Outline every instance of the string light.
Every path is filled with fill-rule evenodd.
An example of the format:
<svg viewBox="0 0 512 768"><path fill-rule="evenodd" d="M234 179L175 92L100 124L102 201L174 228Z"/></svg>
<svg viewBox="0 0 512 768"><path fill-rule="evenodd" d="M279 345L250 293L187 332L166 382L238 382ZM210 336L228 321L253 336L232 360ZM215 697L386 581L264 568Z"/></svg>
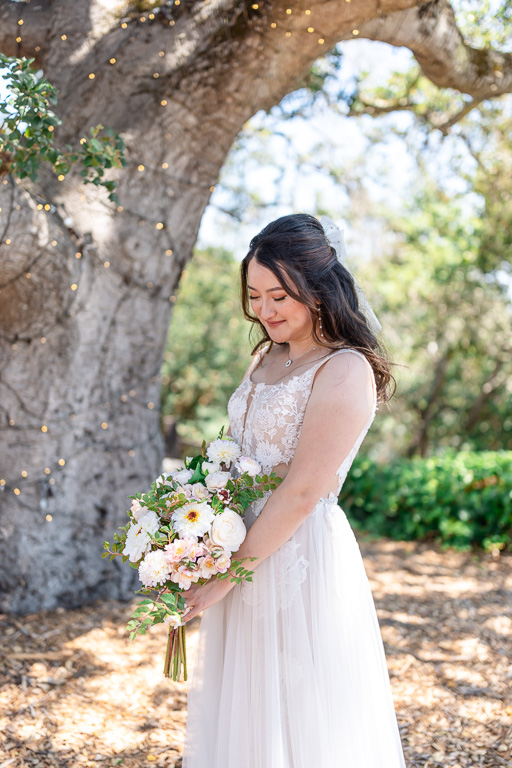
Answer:
<svg viewBox="0 0 512 768"><path fill-rule="evenodd" d="M158 79L159 77L159 73L155 72L154 74L153 72L153 77L154 79Z"/></svg>
<svg viewBox="0 0 512 768"><path fill-rule="evenodd" d="M291 34L293 34L289 31L288 30L285 34L286 37L291 37Z"/></svg>
<svg viewBox="0 0 512 768"><path fill-rule="evenodd" d="M16 495L20 495L20 489L16 487L15 489L14 487L14 494Z"/></svg>
<svg viewBox="0 0 512 768"><path fill-rule="evenodd" d="M111 59L110 57L109 63L112 64L112 65L116 63L116 60L113 56Z"/></svg>
<svg viewBox="0 0 512 768"><path fill-rule="evenodd" d="M108 423L106 422L102 422L101 424L101 428L105 430L108 429Z"/></svg>
<svg viewBox="0 0 512 768"><path fill-rule="evenodd" d="M126 29L128 25L127 24L126 22L123 22L121 25L122 28L125 29Z"/></svg>
<svg viewBox="0 0 512 768"><path fill-rule="evenodd" d="M95 79L95 75L94 73L90 73L88 76L91 80Z"/></svg>
<svg viewBox="0 0 512 768"><path fill-rule="evenodd" d="M152 410L153 408L154 410L155 404L152 402L148 402L147 405L148 409Z"/></svg>
<svg viewBox="0 0 512 768"><path fill-rule="evenodd" d="M167 169L168 168L168 164L167 162L163 162L161 167L164 169Z"/></svg>
<svg viewBox="0 0 512 768"><path fill-rule="evenodd" d="M28 474L27 470L22 470L21 474L25 479L28 475Z"/></svg>
<svg viewBox="0 0 512 768"><path fill-rule="evenodd" d="M163 106L166 106L168 102L167 101L166 99L162 99L160 103L162 107Z"/></svg>
<svg viewBox="0 0 512 768"><path fill-rule="evenodd" d="M49 125L47 128L47 129L49 132L53 132L54 131L54 127L53 125Z"/></svg>
<svg viewBox="0 0 512 768"><path fill-rule="evenodd" d="M109 268L110 267L110 263L109 261L105 261L103 265L105 268Z"/></svg>
<svg viewBox="0 0 512 768"><path fill-rule="evenodd" d="M58 460L58 464L61 466L64 466L66 462L65 463L65 459L62 458Z"/></svg>
<svg viewBox="0 0 512 768"><path fill-rule="evenodd" d="M47 520L45 521L51 522L53 518L51 514L47 514L45 518Z"/></svg>
<svg viewBox="0 0 512 768"><path fill-rule="evenodd" d="M271 28L275 29L277 26L276 22L273 22L270 24Z"/></svg>
<svg viewBox="0 0 512 768"><path fill-rule="evenodd" d="M48 431L48 427L46 425L42 425L41 427L41 431L44 433L46 433Z"/></svg>
<svg viewBox="0 0 512 768"><path fill-rule="evenodd" d="M355 36L359 35L359 31L358 29L354 29L353 31L352 29L352 34Z"/></svg>
<svg viewBox="0 0 512 768"><path fill-rule="evenodd" d="M319 38L318 43L322 45L326 42L325 41L323 38Z"/></svg>
<svg viewBox="0 0 512 768"><path fill-rule="evenodd" d="M71 290L76 291L78 287L78 285L76 283L74 283L70 286Z"/></svg>
<svg viewBox="0 0 512 768"><path fill-rule="evenodd" d="M10 241L12 240L8 238L5 240L5 244L8 245L10 245L12 241Z"/></svg>
<svg viewBox="0 0 512 768"><path fill-rule="evenodd" d="M292 9L288 8L287 10L286 8L286 14L289 15L292 13Z"/></svg>
<svg viewBox="0 0 512 768"><path fill-rule="evenodd" d="M65 41L67 39L67 35L66 34L62 34L61 36L61 40Z"/></svg>
<svg viewBox="0 0 512 768"><path fill-rule="evenodd" d="M305 14L307 15L311 15L311 10L307 9L309 10L305 10Z"/></svg>
<svg viewBox="0 0 512 768"><path fill-rule="evenodd" d="M65 178L66 177L62 174L61 173L58 177L58 181L62 182Z"/></svg>
<svg viewBox="0 0 512 768"><path fill-rule="evenodd" d="M155 225L157 230L162 230L164 228L164 224L161 222L159 222Z"/></svg>
<svg viewBox="0 0 512 768"><path fill-rule="evenodd" d="M307 33L313 33L315 31L313 27L308 27L307 31L309 32Z"/></svg>
<svg viewBox="0 0 512 768"><path fill-rule="evenodd" d="M18 43L21 43L22 39L19 35L16 39L17 44Z"/></svg>
<svg viewBox="0 0 512 768"><path fill-rule="evenodd" d="M152 20L155 18L155 14L154 13L150 13L148 16L149 19Z"/></svg>
<svg viewBox="0 0 512 768"><path fill-rule="evenodd" d="M163 57L165 54L166 53L162 50L163 51L159 51L159 57Z"/></svg>
<svg viewBox="0 0 512 768"><path fill-rule="evenodd" d="M132 449L128 451L129 456L131 457L135 456L135 451Z"/></svg>
<svg viewBox="0 0 512 768"><path fill-rule="evenodd" d="M139 167L137 168L139 172L143 172L145 169L144 165L141 164L137 166Z"/></svg>
<svg viewBox="0 0 512 768"><path fill-rule="evenodd" d="M20 20L17 21L19 22L17 22L19 26L22 26L24 22L21 18Z"/></svg>
<svg viewBox="0 0 512 768"><path fill-rule="evenodd" d="M47 474L47 475L51 473L51 469L49 467L45 467L44 469L44 473Z"/></svg>
<svg viewBox="0 0 512 768"><path fill-rule="evenodd" d="M79 259L82 257L82 253L80 252L76 252L75 255L76 258Z"/></svg>
<svg viewBox="0 0 512 768"><path fill-rule="evenodd" d="M49 204L45 204L44 206L44 210L47 211L48 211L52 208L51 207Z"/></svg>
<svg viewBox="0 0 512 768"><path fill-rule="evenodd" d="M40 342L43 344L47 343L46 342L46 337L42 336L44 337L41 337Z"/></svg>
<svg viewBox="0 0 512 768"><path fill-rule="evenodd" d="M171 249L167 249L165 252L166 257L167 256L171 256L173 255L173 251Z"/></svg>

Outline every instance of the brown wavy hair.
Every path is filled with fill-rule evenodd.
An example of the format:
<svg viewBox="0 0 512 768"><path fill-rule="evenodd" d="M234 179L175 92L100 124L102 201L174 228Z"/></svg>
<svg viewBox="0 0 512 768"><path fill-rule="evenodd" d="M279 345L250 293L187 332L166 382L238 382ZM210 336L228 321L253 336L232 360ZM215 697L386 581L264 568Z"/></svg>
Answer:
<svg viewBox="0 0 512 768"><path fill-rule="evenodd" d="M352 348L364 354L375 373L378 400L388 402L396 391L396 381L389 369L394 364L389 360L386 350L369 328L367 321L359 306L357 291L351 273L338 261L335 250L328 241L321 223L313 216L306 214L291 214L277 219L269 224L251 240L249 250L241 264L241 295L243 311L246 318L261 330L262 336L252 350L253 355L264 343L274 344L263 325L251 311L248 287L248 265L253 258L273 273L286 293L309 309L313 324L313 337L318 345L333 349ZM324 338L319 337L316 328L316 322L321 316Z"/></svg>

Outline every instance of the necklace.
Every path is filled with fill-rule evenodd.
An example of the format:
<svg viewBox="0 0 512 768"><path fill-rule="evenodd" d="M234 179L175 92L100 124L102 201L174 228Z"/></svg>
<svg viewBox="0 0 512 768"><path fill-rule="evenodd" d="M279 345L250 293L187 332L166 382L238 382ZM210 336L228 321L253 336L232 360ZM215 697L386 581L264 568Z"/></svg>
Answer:
<svg viewBox="0 0 512 768"><path fill-rule="evenodd" d="M310 352L318 348L314 346L302 354L294 360L290 359L289 355L288 354L288 359L285 363L285 367L288 368L293 363L300 359Z"/></svg>

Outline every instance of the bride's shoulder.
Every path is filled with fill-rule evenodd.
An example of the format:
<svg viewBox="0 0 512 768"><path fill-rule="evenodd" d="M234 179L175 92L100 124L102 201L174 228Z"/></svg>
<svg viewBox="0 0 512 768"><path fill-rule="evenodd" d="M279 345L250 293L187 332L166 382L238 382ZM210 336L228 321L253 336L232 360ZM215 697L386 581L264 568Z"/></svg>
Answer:
<svg viewBox="0 0 512 768"><path fill-rule="evenodd" d="M333 353L328 358L319 368L315 376L315 390L324 397L336 399L341 395L346 399L356 402L364 407L366 402L373 402L374 382L374 376L372 367L365 355L355 350L347 348Z"/></svg>

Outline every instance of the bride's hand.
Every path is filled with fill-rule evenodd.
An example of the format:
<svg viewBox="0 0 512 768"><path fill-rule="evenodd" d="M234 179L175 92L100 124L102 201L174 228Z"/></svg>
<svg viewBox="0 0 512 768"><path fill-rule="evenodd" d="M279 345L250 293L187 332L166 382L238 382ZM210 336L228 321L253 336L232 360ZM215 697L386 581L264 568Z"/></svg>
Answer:
<svg viewBox="0 0 512 768"><path fill-rule="evenodd" d="M185 611L183 617L183 622L187 623L204 610L224 598L227 593L234 587L236 583L231 581L230 576L226 579L218 579L214 578L202 585L194 584L184 593L185 603Z"/></svg>

